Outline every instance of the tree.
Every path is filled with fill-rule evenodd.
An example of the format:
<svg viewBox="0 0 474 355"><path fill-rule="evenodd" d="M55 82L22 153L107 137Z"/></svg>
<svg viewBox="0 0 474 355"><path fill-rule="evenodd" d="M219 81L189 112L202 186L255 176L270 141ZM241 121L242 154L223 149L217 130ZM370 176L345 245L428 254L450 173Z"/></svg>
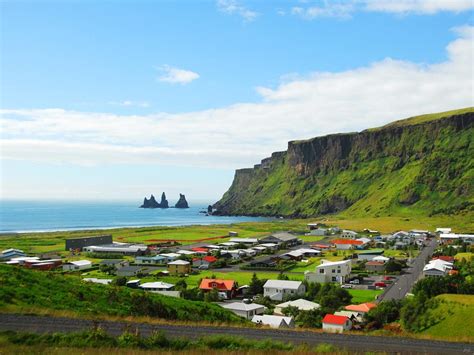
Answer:
<svg viewBox="0 0 474 355"><path fill-rule="evenodd" d="M265 284L266 280L259 280L255 272L253 274L247 293L251 295L263 294L263 285Z"/></svg>
<svg viewBox="0 0 474 355"><path fill-rule="evenodd" d="M323 315L320 309L314 309L313 310L307 311L300 311L300 312L297 318L297 322L301 324L304 327L322 327L322 323Z"/></svg>
<svg viewBox="0 0 474 355"><path fill-rule="evenodd" d="M390 273L399 272L402 270L403 266L401 263L394 260L389 260L385 265L385 269L386 273Z"/></svg>
<svg viewBox="0 0 474 355"><path fill-rule="evenodd" d="M175 289L179 291L182 291L187 289L187 284L185 280L183 279L181 279L177 281L175 285Z"/></svg>
<svg viewBox="0 0 474 355"><path fill-rule="evenodd" d="M300 312L300 310L295 306L291 306L291 305L287 307L285 307L282 311L282 313L286 316L288 316L296 318Z"/></svg>
<svg viewBox="0 0 474 355"><path fill-rule="evenodd" d="M399 300L391 300L389 301L384 301L380 303L377 307L370 310L366 315L366 322L374 322L377 327L381 327L385 324L393 322L400 318L400 310L403 305L403 302Z"/></svg>
<svg viewBox="0 0 474 355"><path fill-rule="evenodd" d="M212 289L212 290L206 293L204 297L204 301L209 302L215 302L219 301L219 293L217 289L215 288Z"/></svg>
<svg viewBox="0 0 474 355"><path fill-rule="evenodd" d="M118 286L125 286L127 282L127 278L122 276L121 277L117 277L113 280L112 284Z"/></svg>

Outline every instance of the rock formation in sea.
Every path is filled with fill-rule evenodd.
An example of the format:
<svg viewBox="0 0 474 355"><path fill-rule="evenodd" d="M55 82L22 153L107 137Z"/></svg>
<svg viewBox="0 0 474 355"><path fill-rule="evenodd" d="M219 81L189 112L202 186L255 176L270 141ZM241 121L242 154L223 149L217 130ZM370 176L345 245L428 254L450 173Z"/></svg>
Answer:
<svg viewBox="0 0 474 355"><path fill-rule="evenodd" d="M189 208L188 202L187 202L184 194L180 194L180 197L178 201L175 205L175 208Z"/></svg>
<svg viewBox="0 0 474 355"><path fill-rule="evenodd" d="M143 204L139 207L142 208L167 208L169 207L168 202L166 199L166 196L164 192L163 193L161 199L161 203L158 203L155 198L153 194L152 194L150 198L148 200L145 196Z"/></svg>

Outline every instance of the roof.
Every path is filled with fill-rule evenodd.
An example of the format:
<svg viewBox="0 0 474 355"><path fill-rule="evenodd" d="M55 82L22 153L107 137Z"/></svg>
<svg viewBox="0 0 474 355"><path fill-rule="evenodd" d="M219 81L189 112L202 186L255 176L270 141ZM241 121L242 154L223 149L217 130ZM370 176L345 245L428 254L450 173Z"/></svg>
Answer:
<svg viewBox="0 0 474 355"><path fill-rule="evenodd" d="M138 256L134 259L143 260L162 260L166 258L160 255L155 255L153 256Z"/></svg>
<svg viewBox="0 0 474 355"><path fill-rule="evenodd" d="M345 316L336 315L330 314L326 314L322 321L322 323L332 324L339 325L344 325L347 321L349 318Z"/></svg>
<svg viewBox="0 0 474 355"><path fill-rule="evenodd" d="M433 260L439 259L440 260L452 263L454 262L455 258L451 256L435 256L437 257L433 257Z"/></svg>
<svg viewBox="0 0 474 355"><path fill-rule="evenodd" d="M368 266L366 265L373 266L380 266L384 265L384 262L382 261L369 261L364 265Z"/></svg>
<svg viewBox="0 0 474 355"><path fill-rule="evenodd" d="M143 269L143 267L139 266L126 266L119 269L119 272L135 272Z"/></svg>
<svg viewBox="0 0 474 355"><path fill-rule="evenodd" d="M252 319L253 324L254 323L261 323L265 325L275 326L277 327L281 325L283 321L284 322L288 325L293 321L292 317L288 317L271 315L255 315Z"/></svg>
<svg viewBox="0 0 474 355"><path fill-rule="evenodd" d="M325 260L322 260L322 262L317 268L324 266L324 267L331 266L337 266L349 264L351 263L351 260L347 260L337 261L333 262Z"/></svg>
<svg viewBox="0 0 474 355"><path fill-rule="evenodd" d="M258 239L256 238L232 238L228 241L230 242L243 243L258 243Z"/></svg>
<svg viewBox="0 0 474 355"><path fill-rule="evenodd" d="M92 263L91 261L87 260L76 260L78 261L72 261L68 263L70 264L74 264L72 265L80 266L91 265Z"/></svg>
<svg viewBox="0 0 474 355"><path fill-rule="evenodd" d="M362 242L365 244L369 243L370 241L371 243L371 239L363 237L361 238L355 239Z"/></svg>
<svg viewBox="0 0 474 355"><path fill-rule="evenodd" d="M175 260L177 261L169 262L168 265L189 265L190 263L189 261L181 260Z"/></svg>
<svg viewBox="0 0 474 355"><path fill-rule="evenodd" d="M348 311L344 311L338 311L334 313L334 315L343 316L345 316L349 318L354 317L358 317L358 312Z"/></svg>
<svg viewBox="0 0 474 355"><path fill-rule="evenodd" d="M316 303L303 299L297 299L299 300L290 301L283 303L277 305L276 307L285 308L290 306L295 307L296 307L300 310L304 310L306 311L308 310L317 309L321 307L318 303Z"/></svg>
<svg viewBox="0 0 474 355"><path fill-rule="evenodd" d="M10 248L10 249L3 250L2 253L3 254L11 253L13 252L20 253L24 253L23 251L18 249L14 249Z"/></svg>
<svg viewBox="0 0 474 355"><path fill-rule="evenodd" d="M267 238L272 237L278 239L283 242L290 241L296 239L297 239L297 237L287 232L277 232L266 237L262 238L263 240Z"/></svg>
<svg viewBox="0 0 474 355"><path fill-rule="evenodd" d="M300 281L277 280L276 280L267 280L267 281L264 285L264 287L272 288L293 289L298 289L302 284L302 282Z"/></svg>
<svg viewBox="0 0 474 355"><path fill-rule="evenodd" d="M249 311L265 308L265 306L258 304L253 303L249 304L238 302L234 302L232 303L228 303L221 305L224 308L232 310Z"/></svg>
<svg viewBox="0 0 474 355"><path fill-rule="evenodd" d="M200 257L196 258L193 258L193 261L197 261L201 260L211 263L216 262L218 259L216 257L212 256L205 256L201 258Z"/></svg>
<svg viewBox="0 0 474 355"><path fill-rule="evenodd" d="M169 258L176 258L181 256L180 254L174 253L164 253L160 254L161 256Z"/></svg>
<svg viewBox="0 0 474 355"><path fill-rule="evenodd" d="M330 248L330 245L322 244L313 244L312 247L317 248L323 249Z"/></svg>
<svg viewBox="0 0 474 355"><path fill-rule="evenodd" d="M390 260L390 258L380 255L375 257L371 260L376 261L383 261L385 262Z"/></svg>
<svg viewBox="0 0 474 355"><path fill-rule="evenodd" d="M178 254L185 255L191 255L195 254L195 252L188 250L181 250L177 251Z"/></svg>
<svg viewBox="0 0 474 355"><path fill-rule="evenodd" d="M195 252L202 252L206 253L208 252L208 248L200 247L195 247L190 249Z"/></svg>
<svg viewBox="0 0 474 355"><path fill-rule="evenodd" d="M202 289L207 290L211 290L215 287L210 286L215 283L216 286L215 286L218 290L231 291L235 286L235 281L233 280L212 279L211 279L202 279L199 288Z"/></svg>
<svg viewBox="0 0 474 355"><path fill-rule="evenodd" d="M83 281L88 282L96 283L101 284L110 284L112 281L112 279L107 279L89 278L84 278Z"/></svg>
<svg viewBox="0 0 474 355"><path fill-rule="evenodd" d="M261 243L260 245L262 246L272 248L270 247L275 247L278 245L274 243Z"/></svg>
<svg viewBox="0 0 474 355"><path fill-rule="evenodd" d="M345 310L358 312L362 312L364 313L369 312L369 311L378 306L374 303L361 303L363 304L355 305L349 305L345 307Z"/></svg>
<svg viewBox="0 0 474 355"><path fill-rule="evenodd" d="M337 244L344 245L342 244L349 245L347 244L354 245L360 245L364 244L363 242L358 240L344 239L337 239L332 241L333 244Z"/></svg>
<svg viewBox="0 0 474 355"><path fill-rule="evenodd" d="M357 235L358 233L354 231L350 230L344 230L342 231L343 235L344 233L348 234Z"/></svg>
<svg viewBox="0 0 474 355"><path fill-rule="evenodd" d="M148 282L138 286L141 288L145 288L143 289L150 288L163 288L168 289L174 287L174 285L172 284L167 283L163 282Z"/></svg>

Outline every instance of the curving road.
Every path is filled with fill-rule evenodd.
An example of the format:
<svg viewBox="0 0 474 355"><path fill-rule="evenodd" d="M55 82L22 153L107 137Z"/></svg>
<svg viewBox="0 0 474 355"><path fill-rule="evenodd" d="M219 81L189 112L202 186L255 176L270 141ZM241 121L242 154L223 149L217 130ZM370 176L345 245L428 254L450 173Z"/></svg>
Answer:
<svg viewBox="0 0 474 355"><path fill-rule="evenodd" d="M390 353L401 353L412 354L417 353L440 354L474 354L474 344L412 339L408 338L367 336L344 334L329 334L306 331L259 329L253 328L242 328L203 326L166 325L162 324L153 325L141 323L137 323L102 321L98 321L94 323L101 326L110 334L116 336L120 334L127 328L137 329L142 335L147 336L153 331L162 331L170 337L187 337L192 338L211 335L231 335L254 339L270 339L298 344L305 343L312 346L322 343L329 343L341 348L345 348L350 351L382 351ZM42 333L55 332L74 332L93 328L94 322L89 320L28 315L6 314L0 314L0 330L7 330Z"/></svg>

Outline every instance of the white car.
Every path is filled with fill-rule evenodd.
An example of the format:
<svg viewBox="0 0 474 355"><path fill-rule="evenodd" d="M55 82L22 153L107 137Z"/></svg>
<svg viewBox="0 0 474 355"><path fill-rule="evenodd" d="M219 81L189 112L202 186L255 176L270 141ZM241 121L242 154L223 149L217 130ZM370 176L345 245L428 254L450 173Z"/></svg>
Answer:
<svg viewBox="0 0 474 355"><path fill-rule="evenodd" d="M353 285L349 284L345 284L341 285L341 288L348 289L354 288L353 287Z"/></svg>
<svg viewBox="0 0 474 355"><path fill-rule="evenodd" d="M352 280L348 283L353 284L360 284L360 283L359 279L355 279L353 280Z"/></svg>

